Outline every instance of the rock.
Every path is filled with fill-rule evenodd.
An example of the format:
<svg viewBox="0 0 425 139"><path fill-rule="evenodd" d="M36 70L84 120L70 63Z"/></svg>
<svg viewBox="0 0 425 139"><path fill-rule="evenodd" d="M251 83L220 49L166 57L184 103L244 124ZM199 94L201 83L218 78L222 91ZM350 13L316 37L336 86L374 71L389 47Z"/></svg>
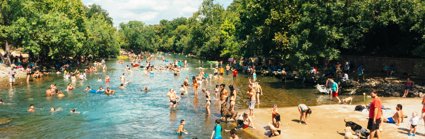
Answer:
<svg viewBox="0 0 425 139"><path fill-rule="evenodd" d="M9 124L12 120L8 118L0 118L0 125L4 125Z"/></svg>

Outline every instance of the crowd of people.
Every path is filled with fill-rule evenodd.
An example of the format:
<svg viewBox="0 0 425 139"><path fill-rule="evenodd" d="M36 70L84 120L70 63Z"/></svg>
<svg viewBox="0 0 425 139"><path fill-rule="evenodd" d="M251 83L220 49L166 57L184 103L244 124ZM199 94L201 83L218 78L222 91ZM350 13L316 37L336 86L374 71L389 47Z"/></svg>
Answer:
<svg viewBox="0 0 425 139"><path fill-rule="evenodd" d="M168 97L169 105L171 111L178 108L182 97L190 95L199 96L205 96L205 111L207 116L212 114L210 106L218 103L220 118L215 120L215 124L211 135L211 139L222 139L222 132L228 132L231 139L238 139L237 131L252 128L254 129L255 107L260 104L260 98L264 92L257 78L255 66L244 68L245 72L250 75L247 84L246 92L241 92L234 83L226 84L220 82L223 78L232 77L234 81L238 76L238 70L236 65L224 64L220 61L216 66L212 68L212 76L203 68L197 68L200 72L196 75L191 77L191 81L186 76L177 93L173 88L170 88L166 95ZM174 62L168 62L164 56L157 56L152 54L140 55L131 55L131 65L126 65L122 75L119 77L120 85L118 88L123 89L131 82L126 78L127 73L131 73L133 67L140 67L146 75L154 76L154 71L169 71L175 76L180 76L180 70L188 68L188 64L186 60L182 61L175 60ZM382 103L377 95L375 91L370 94L373 99L369 107L369 115L368 128L370 131L370 139L376 137L380 138L379 131L381 123L385 122L399 125L404 122L403 106L399 103L396 107L397 112L392 117L382 118ZM60 75L63 71L63 77L67 80L74 82L87 80L87 74L98 72L98 68L105 73L108 69L103 59L101 62L96 62L82 71L77 69L71 72L65 67L62 72L55 73ZM282 129L281 116L276 105L274 105L270 113L272 118L269 125L269 137L274 136L278 136L282 134ZM106 89L101 86L97 89L93 89L89 86L84 90L89 93L95 93L108 95L114 95L115 91L108 85L112 80L107 74L104 78L98 76L98 81L106 83ZM409 135L415 136L416 128L420 118L425 116L425 96L423 100L422 116L413 112L410 121L411 125ZM307 125L307 117L312 114L312 109L305 104L298 104L298 110L300 115L299 119L299 123ZM330 78L326 82L326 86L330 88L332 98L339 103L343 101L338 97L339 87L337 82ZM66 96L56 84L51 84L45 91L46 97L51 97L55 96L61 98ZM31 78L42 78L45 73L39 71L33 72L33 68L29 67L26 69L28 82ZM246 99L248 111L239 114L236 106L237 102L241 102L240 99ZM176 131L179 137L189 133L185 128L186 121L182 119ZM405 85L404 97L408 94L414 84L409 78ZM159 57L166 64L157 66L152 65L150 61ZM15 81L15 70L13 67L10 72L10 82L12 86ZM221 124L235 123L237 127L225 129ZM71 91L75 89L71 82L65 87L65 91ZM358 67L360 81L363 76L364 67ZM32 113L36 111L35 105L31 104L27 111ZM349 63L343 68L345 72L350 71ZM71 108L70 113L78 113L75 108ZM149 87L145 86L142 91L149 91ZM54 112L59 110L53 107L49 111ZM217 83L214 88L210 88L212 83ZM146 63L144 66L140 63L146 59ZM122 60L117 62L121 64L125 64ZM340 70L342 66L337 66ZM0 99L0 104L4 102ZM144 59L145 55L148 58Z"/></svg>

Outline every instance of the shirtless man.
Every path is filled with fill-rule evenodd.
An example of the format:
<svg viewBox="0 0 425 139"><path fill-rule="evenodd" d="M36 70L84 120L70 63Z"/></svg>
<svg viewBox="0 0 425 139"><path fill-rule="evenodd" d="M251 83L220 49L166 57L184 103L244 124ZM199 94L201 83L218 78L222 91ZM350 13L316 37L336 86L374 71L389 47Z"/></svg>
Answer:
<svg viewBox="0 0 425 139"><path fill-rule="evenodd" d="M109 96L110 95L114 94L115 92L116 91L112 90L108 87L107 87L104 93Z"/></svg>
<svg viewBox="0 0 425 139"><path fill-rule="evenodd" d="M402 123L404 118L404 114L402 110L402 106L401 104L397 104L396 109L397 110L395 114L393 116L383 120L385 120L385 122L389 123L393 123L397 125L397 126L401 125L399 124Z"/></svg>
<svg viewBox="0 0 425 139"><path fill-rule="evenodd" d="M247 94L250 99L249 106L249 116L253 116L254 115L253 111L255 107L256 101L256 94L255 90L251 87L249 87L248 90Z"/></svg>
<svg viewBox="0 0 425 139"><path fill-rule="evenodd" d="M168 93L167 94L168 98L169 97L170 104L170 108L176 108L177 104L177 96L173 89L170 89Z"/></svg>
<svg viewBox="0 0 425 139"><path fill-rule="evenodd" d="M228 92L225 88L225 84L221 84L220 87L220 103L226 103L225 100L226 100L228 96Z"/></svg>

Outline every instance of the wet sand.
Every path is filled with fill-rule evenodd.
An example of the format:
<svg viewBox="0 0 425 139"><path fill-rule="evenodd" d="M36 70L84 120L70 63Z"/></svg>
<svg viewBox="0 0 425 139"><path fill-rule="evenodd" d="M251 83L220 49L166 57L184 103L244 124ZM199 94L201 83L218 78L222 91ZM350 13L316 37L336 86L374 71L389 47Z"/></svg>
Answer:
<svg viewBox="0 0 425 139"><path fill-rule="evenodd" d="M323 105L319 106L312 106L312 115L307 118L307 125L301 124L298 123L299 115L297 107L286 107L278 109L282 119L282 135L271 138L296 138L301 139L324 138L335 139L344 138L344 133L345 124L344 119L355 122L363 127L367 128L368 115L368 111L358 112L354 111L355 105ZM410 127L409 121L412 113L414 111L420 114L422 107L420 98L382 98L384 107L392 109L390 110L384 110L384 117L390 117L394 113L396 104L402 104L404 113L409 118L405 118L403 123L398 127L394 124L383 123L383 130L381 133L383 139L393 139L408 138L407 134ZM265 127L271 122L271 108L261 108L259 109L255 109L253 121L255 129L245 129L247 134L252 134L258 138L268 138L268 133ZM424 123L421 119L417 128L417 134L415 138L425 138L425 132ZM242 110L239 112L247 112L247 110Z"/></svg>

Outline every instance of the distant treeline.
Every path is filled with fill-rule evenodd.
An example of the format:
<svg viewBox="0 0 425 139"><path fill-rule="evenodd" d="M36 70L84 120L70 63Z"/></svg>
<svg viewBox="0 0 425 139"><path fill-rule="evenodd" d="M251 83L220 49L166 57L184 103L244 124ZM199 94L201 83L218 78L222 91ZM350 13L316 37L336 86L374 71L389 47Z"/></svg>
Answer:
<svg viewBox="0 0 425 139"><path fill-rule="evenodd" d="M285 64L300 67L306 67L320 64L324 61L335 60L339 58L341 54L423 58L425 50L425 1L419 0L394 0L390 1L376 0L234 0L226 9L212 0L204 0L198 11L188 18L177 18L170 21L162 19L158 25L147 25L140 21L132 21L120 24L117 30L112 27L112 20L108 15L106 11L95 5L86 7L78 0L71 1L49 0L42 2L35 2L28 0L17 0L13 1L3 0L0 21L1 26L0 39L3 44L7 41L17 47L21 47L32 53L34 57L41 57L56 58L74 56L83 56L104 57L117 54L120 48L137 53L144 51L160 51L192 54L204 59L216 59L248 57L254 56L274 59Z"/></svg>

